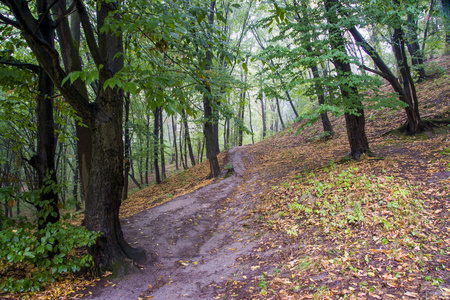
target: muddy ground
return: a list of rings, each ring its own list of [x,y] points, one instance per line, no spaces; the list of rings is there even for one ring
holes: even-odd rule
[[[249,226],[246,226],[245,216],[252,204],[252,195],[258,193],[258,172],[252,173],[244,167],[244,161],[253,158],[247,156],[245,147],[237,147],[228,151],[226,161],[233,165],[234,171],[224,175],[213,183],[193,192],[151,209],[137,214],[122,221],[125,238],[135,247],[144,248],[149,255],[148,262],[142,265],[142,270],[119,279],[104,279],[94,287],[87,291],[86,299],[195,299],[213,299],[230,278],[251,276],[251,266],[243,264],[235,265],[236,259],[251,254],[261,236]]]

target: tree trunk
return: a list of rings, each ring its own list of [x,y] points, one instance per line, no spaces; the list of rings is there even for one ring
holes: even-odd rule
[[[446,34],[445,37],[445,48],[444,53],[445,55],[450,54],[450,0],[442,0],[442,5],[444,20],[444,26]]]
[[[319,105],[324,105],[325,103],[325,92],[322,85],[317,81],[321,78],[320,77],[319,70],[317,64],[313,63],[312,64],[310,68],[314,79],[315,79],[314,84],[315,89],[318,100]],[[335,134],[334,133],[330,120],[329,120],[327,112],[320,113],[324,133],[328,136],[332,136]],[[309,54],[313,53],[312,47],[308,45],[307,50]]]
[[[260,98],[261,104],[262,119],[263,131],[262,135],[263,139],[266,137],[266,130],[267,132],[266,125],[266,116],[265,109],[264,96],[263,94],[261,100]]]
[[[182,164],[183,169],[186,170],[187,170],[187,162],[185,162],[185,156],[183,156],[183,142],[182,144],[183,138],[183,122],[181,122],[180,127],[179,141],[180,149],[180,160]]]
[[[408,105],[405,109],[408,116],[407,130],[411,133],[416,133],[420,131],[419,124],[420,126],[420,116],[418,108],[418,101],[414,82],[411,76],[411,72],[408,63],[405,48],[405,44],[403,30],[400,28],[395,28],[393,38],[393,45],[394,53],[400,73],[401,73],[403,84],[403,90],[405,94],[405,98],[408,99]]]
[[[342,83],[340,86],[341,93],[344,100],[344,104],[346,125],[348,139],[351,151],[350,156],[354,159],[358,160],[363,153],[370,153],[368,141],[365,131],[365,121],[363,105],[358,95],[357,87]],[[344,39],[339,29],[333,26],[331,26],[329,30],[330,43],[333,50],[338,51],[343,55],[347,55]],[[349,77],[352,73],[350,63],[344,58],[334,57],[333,62],[337,70],[338,76]],[[325,8],[327,13],[326,18],[331,25],[334,25],[338,23],[337,10],[331,11],[331,8],[336,4],[336,0],[324,0]],[[353,110],[356,109],[356,112],[349,113],[349,110]]]
[[[277,111],[279,118],[280,121],[283,129],[285,128],[285,126],[284,122],[282,118],[280,107],[279,101],[278,97],[275,97],[276,101]]]
[[[176,170],[179,170],[178,161],[178,149],[176,139],[176,126],[173,114],[171,118],[172,119],[172,123],[173,137],[173,146],[175,150],[175,158]]]
[[[205,119],[204,128],[204,132],[206,148],[206,156],[209,161],[210,167],[210,177],[213,178],[218,176],[220,172],[220,169],[218,161],[217,156],[219,150],[218,143],[218,124],[214,109],[215,107],[214,99],[211,94],[211,89],[209,85],[209,80],[205,80],[205,89],[206,91],[203,97],[204,115]],[[209,48],[206,53],[205,62],[205,71],[209,71],[212,67],[212,57],[211,48]],[[208,20],[211,27],[214,23],[214,13],[216,0],[212,0],[210,6],[210,12],[208,16]]]
[[[129,124],[130,102],[130,95],[131,94],[127,93],[124,98],[125,102],[124,109],[125,107],[125,117],[124,124],[125,122],[124,135],[124,184],[122,196],[122,201],[126,200],[128,196],[128,185],[129,187],[128,180],[128,174],[130,173],[130,169],[131,165],[130,162],[131,156],[130,152],[131,144],[131,139],[129,129]]]
[[[191,161],[191,165],[194,166],[196,165],[195,158],[193,151],[190,135],[189,130],[188,122],[186,114],[184,108],[182,111],[182,117],[184,125],[184,129],[186,142],[185,145],[187,145],[189,153],[189,156]],[[186,164],[187,166],[187,161]]]
[[[423,64],[423,59],[422,52],[420,49],[418,38],[417,29],[417,24],[414,20],[412,15],[408,13],[407,20],[408,25],[406,37],[407,37],[407,47],[411,57],[411,61],[413,68],[417,73],[416,78],[417,82],[421,82],[426,79],[426,75],[425,70]]]
[[[372,59],[380,71],[372,70],[366,67],[364,68],[367,70],[377,74],[387,80],[398,94],[400,100],[406,104],[405,110],[407,117],[407,129],[410,134],[418,133],[419,129],[420,119],[417,97],[415,101],[412,97],[414,94],[409,90],[410,88],[415,90],[414,81],[409,84],[409,80],[403,87],[398,80],[373,47],[370,46],[356,28],[357,27],[353,27],[349,30],[355,40]],[[394,33],[394,50],[397,54],[394,53],[396,57],[398,56],[402,71],[409,70],[407,66],[407,60],[403,59],[402,48],[404,48],[404,44],[402,41],[402,32],[401,30]],[[405,77],[409,76],[405,73]],[[407,68],[405,69],[405,63]]]
[[[151,136],[150,131],[150,116],[151,115],[147,114],[146,133],[146,146],[145,155],[146,153],[145,162],[145,183],[148,187],[149,183],[149,179],[150,159],[150,140],[151,138],[153,142],[152,142],[154,145],[154,136],[155,135]]]
[[[154,116],[154,121],[153,142],[153,151],[154,159],[155,177],[156,183],[159,184],[161,183],[161,179],[158,161],[159,146],[158,137],[159,137],[160,121],[161,107],[157,107],[153,112]]]
[[[163,129],[164,125],[163,120],[163,113],[162,109],[161,109],[159,117],[160,118],[159,122],[160,128],[160,146],[159,144],[161,159],[161,178],[162,180],[166,179],[165,157],[164,148],[164,133]]]
[[[254,144],[254,133],[253,129],[252,120],[251,108],[250,101],[248,106],[249,114],[249,121],[251,133],[252,140],[252,144]]]
[[[55,185],[57,183],[55,163],[56,146],[57,142],[55,134],[55,126],[53,114],[53,105],[54,85],[50,77],[45,73],[44,69],[39,70],[38,86],[37,105],[36,109],[37,119],[37,151],[35,155],[31,160],[31,164],[37,173],[38,177],[38,186],[40,190],[40,195],[39,202],[35,202],[34,204],[38,212],[38,229],[43,229],[49,224],[57,222],[60,218],[58,206],[58,196]],[[50,16],[45,16],[41,22],[41,26],[39,30],[42,39],[49,44],[50,47],[54,48],[54,41],[55,37]],[[38,13],[43,14],[47,10],[41,4],[38,8]],[[48,200],[48,206],[44,203]]]

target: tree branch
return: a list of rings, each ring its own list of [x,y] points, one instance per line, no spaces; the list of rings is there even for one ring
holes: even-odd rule
[[[95,37],[94,32],[90,23],[89,17],[86,10],[84,3],[80,0],[76,0],[76,5],[80,18],[81,23],[84,31],[86,40],[91,53],[95,63],[98,67],[102,64],[104,64],[100,51],[96,42],[96,38]]]
[[[4,16],[5,15],[0,14],[0,21],[3,21],[5,24],[13,26],[19,29],[20,29],[20,27],[19,23]]]
[[[41,69],[41,67],[40,66],[28,63],[25,63],[20,61],[8,60],[4,60],[4,58],[0,56],[0,64],[14,66],[20,68],[25,68],[33,72],[34,73],[38,74]]]

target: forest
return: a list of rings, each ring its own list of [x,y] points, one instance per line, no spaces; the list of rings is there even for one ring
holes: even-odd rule
[[[337,176],[340,181],[334,187],[311,168],[326,168],[331,175],[338,165],[385,161],[392,153],[380,146],[380,137],[418,142],[417,137],[437,135],[440,140],[432,145],[440,157],[414,161],[441,174],[445,181],[433,199],[448,197],[449,147],[448,140],[450,119],[448,82],[448,59],[450,52],[450,0],[436,0],[245,0],[241,1],[151,0],[71,0],[0,0],[0,295],[36,297],[65,278],[99,278],[105,274],[121,276],[157,261],[155,249],[132,244],[123,223],[135,214],[210,186],[210,197],[223,192],[211,190],[231,176],[241,176],[227,189],[244,190],[242,180],[249,186],[250,166],[258,170],[258,180],[272,186],[258,192],[265,199],[253,208],[262,219],[267,209],[279,216],[264,223],[271,231],[280,219],[287,220],[286,214],[318,214],[317,224],[326,224],[326,214],[339,215],[335,210],[320,213],[328,198],[346,197],[370,184],[361,182],[371,171],[351,166]],[[269,297],[269,274],[261,271],[256,284],[244,298]],[[361,200],[350,203],[346,226],[365,224]],[[449,266],[441,263],[445,279],[426,279],[441,290],[441,296],[450,295]],[[304,173],[305,180],[315,192],[301,189],[302,197],[291,194],[291,189],[302,176],[285,179],[293,171]],[[279,229],[289,236],[298,237],[301,223],[280,221]],[[416,206],[399,200],[387,208],[416,211]],[[409,189],[411,183],[395,181],[396,196]],[[387,230],[400,225],[379,217],[379,222]],[[335,230],[349,233],[340,225],[333,225],[323,232],[327,235]],[[276,197],[294,200],[281,209]],[[309,194],[317,202],[301,204],[297,197],[306,199]],[[440,259],[449,258],[450,240],[446,240],[447,249]],[[304,141],[305,154],[294,150]],[[236,291],[226,287],[224,299]],[[286,299],[276,287],[278,299]]]

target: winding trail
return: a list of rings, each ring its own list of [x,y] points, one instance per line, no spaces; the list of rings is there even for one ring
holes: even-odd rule
[[[238,147],[228,150],[227,161],[234,166],[234,175],[217,181],[193,192],[146,211],[142,212],[122,221],[125,238],[134,246],[145,248],[147,252],[157,258],[144,264],[141,272],[136,272],[118,280],[101,281],[85,299],[151,299],[213,299],[230,278],[242,276],[250,266],[243,264],[235,264],[237,258],[250,254],[257,244],[256,232],[247,226],[244,217],[253,202],[250,190],[257,189],[258,172],[250,173],[244,168],[244,158],[247,154],[245,147]]]

